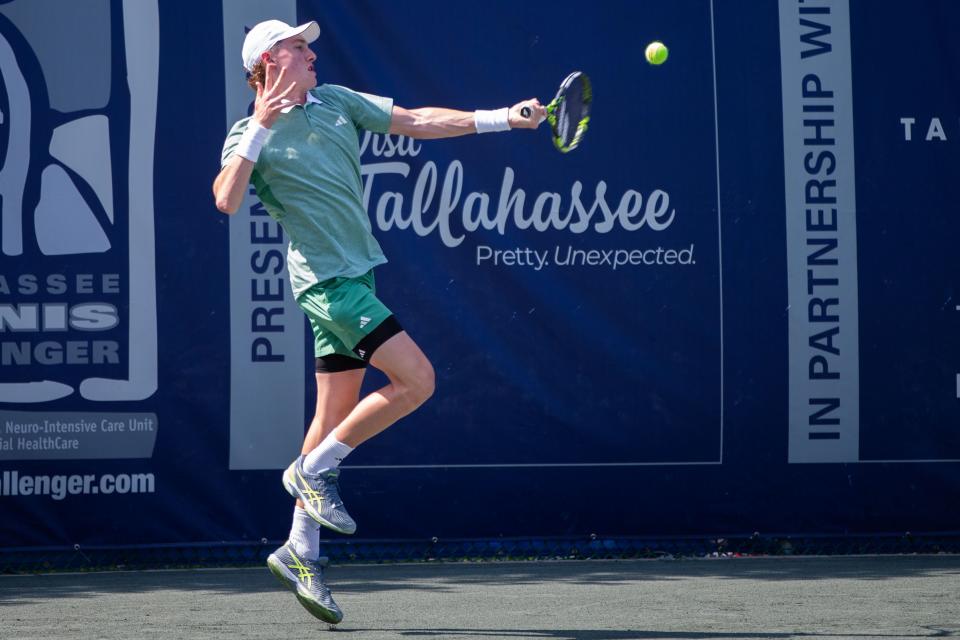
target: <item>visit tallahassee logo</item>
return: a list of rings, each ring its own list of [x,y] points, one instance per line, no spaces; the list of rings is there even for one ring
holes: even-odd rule
[[[364,182],[364,206],[375,218],[379,229],[387,231],[395,227],[402,230],[412,228],[420,237],[437,233],[445,246],[453,248],[461,244],[467,234],[482,229],[505,235],[508,227],[533,231],[565,230],[577,235],[590,231],[603,234],[619,229],[632,232],[646,227],[653,231],[664,231],[675,221],[676,211],[670,207],[670,196],[665,190],[655,189],[646,197],[632,188],[624,192],[613,207],[608,201],[607,186],[601,179],[591,193],[584,193],[584,185],[578,180],[573,183],[566,197],[556,192],[542,192],[531,198],[523,189],[514,186],[515,174],[512,168],[506,166],[496,200],[487,192],[464,192],[464,166],[459,160],[450,161],[441,180],[437,163],[425,161],[416,177],[412,178],[410,164],[402,159],[416,157],[421,151],[420,144],[411,138],[365,133],[360,147],[361,156],[368,150],[377,161],[363,164],[361,172]],[[372,209],[370,200],[374,185],[379,180],[387,181],[390,176],[414,181],[408,200],[402,192],[385,190],[379,194]]]

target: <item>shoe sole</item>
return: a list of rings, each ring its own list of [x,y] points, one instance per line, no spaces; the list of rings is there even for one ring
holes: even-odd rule
[[[301,605],[313,616],[327,623],[336,624],[343,620],[342,614],[328,609],[321,604],[300,593],[299,588],[299,582],[277,557],[271,553],[267,560],[267,564],[270,571],[288,590],[292,591]]]
[[[344,529],[335,525],[321,516],[309,503],[307,499],[301,494],[292,475],[291,470],[288,468],[283,477],[283,482],[285,490],[293,497],[299,499],[304,503],[304,508],[310,517],[323,526],[336,532],[347,535],[351,535],[355,533],[356,527],[351,530]]]

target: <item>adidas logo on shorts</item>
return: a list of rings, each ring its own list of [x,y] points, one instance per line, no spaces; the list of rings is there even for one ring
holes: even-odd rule
[[[371,318],[363,316],[362,317],[361,315],[359,324],[360,328],[363,328],[370,322]]]

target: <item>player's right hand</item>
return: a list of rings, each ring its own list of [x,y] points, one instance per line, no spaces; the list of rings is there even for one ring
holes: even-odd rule
[[[508,115],[511,128],[521,128],[536,129],[546,118],[546,108],[541,104],[537,98],[533,98],[525,100],[510,107]],[[524,115],[524,109],[528,110],[529,115]]]
[[[281,101],[296,88],[296,82],[292,82],[285,89],[281,89],[286,69],[277,70],[278,65],[270,60],[266,64],[264,84],[257,83],[257,93],[254,108],[253,118],[264,128],[271,128],[273,124],[278,118],[282,109],[287,105]]]

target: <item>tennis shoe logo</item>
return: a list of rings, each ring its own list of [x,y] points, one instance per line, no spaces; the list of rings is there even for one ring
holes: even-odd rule
[[[322,494],[321,494],[311,487],[307,481],[299,471],[297,471],[297,475],[301,490],[301,499],[308,503],[320,506],[324,498]]]
[[[347,121],[341,114],[337,119],[335,123],[336,128],[337,127],[347,124]]]
[[[312,585],[313,572],[311,570],[307,565],[303,564],[301,560],[297,557],[295,553],[290,553],[294,563],[286,565],[290,568],[297,570],[299,580],[305,583],[308,588]]]
[[[371,318],[363,316],[362,317],[361,315],[359,324],[360,328],[363,328],[370,322]]]

